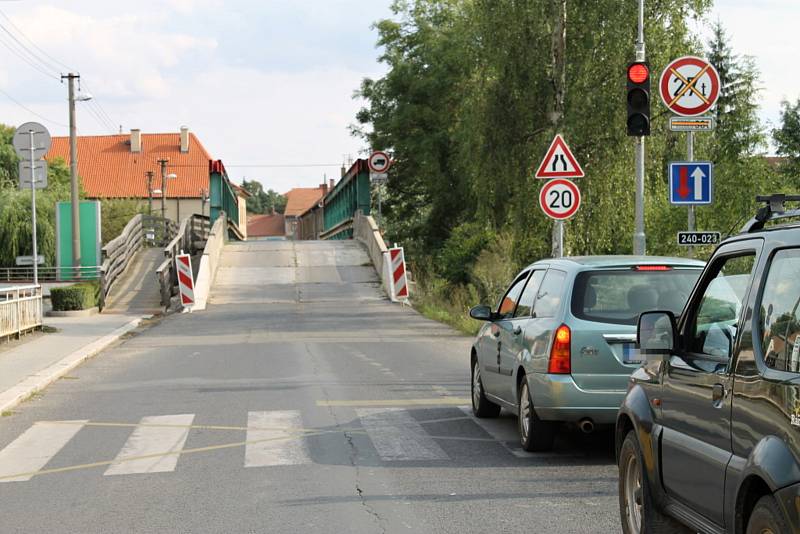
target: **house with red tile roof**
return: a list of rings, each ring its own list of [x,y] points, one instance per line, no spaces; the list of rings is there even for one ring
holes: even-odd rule
[[[268,214],[250,214],[247,220],[247,235],[252,238],[265,237],[281,237],[285,236],[285,221],[284,214],[274,213]]]
[[[139,199],[145,204],[151,201],[153,214],[162,214],[162,197],[166,216],[178,221],[194,213],[209,212],[202,199],[208,196],[210,155],[194,134],[189,132],[188,128],[182,127],[179,132],[146,134],[137,129],[132,129],[129,134],[90,136],[78,136],[77,141],[78,174],[87,197],[93,199],[129,198]],[[69,137],[53,137],[51,149],[44,158],[51,159],[60,158],[70,164]],[[167,160],[165,175],[175,174],[176,178],[163,180],[159,160]],[[152,172],[152,179],[148,187],[148,172]]]
[[[287,237],[291,237],[297,239],[301,239],[301,236],[296,235],[297,231],[297,223],[300,217],[311,208],[319,203],[328,191],[329,183],[324,183],[315,188],[294,188],[285,194],[287,201],[284,213],[285,221],[285,233]]]

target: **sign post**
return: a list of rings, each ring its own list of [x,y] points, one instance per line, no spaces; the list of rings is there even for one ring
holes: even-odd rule
[[[564,256],[564,231],[563,220],[572,216],[574,212],[566,217],[553,216],[548,210],[542,200],[542,194],[546,191],[550,191],[564,187],[566,182],[574,187],[574,192],[567,193],[568,196],[577,197],[576,211],[580,201],[580,194],[576,185],[567,178],[579,178],[585,176],[584,172],[561,135],[557,134],[554,138],[535,174],[536,179],[551,179],[540,191],[540,204],[545,214],[554,219],[553,236],[553,256],[558,258]]]
[[[382,216],[381,211],[381,184],[385,183],[388,179],[388,171],[391,166],[391,160],[387,153],[383,151],[374,151],[369,157],[367,162],[370,172],[370,180],[377,185],[378,221],[378,225],[380,226]]]
[[[695,56],[684,56],[673,61],[663,70],[659,83],[660,96],[667,108],[676,114],[685,117],[697,117],[710,110],[715,105],[720,93],[720,80],[718,72],[709,62]],[[687,159],[690,163],[694,161],[694,131],[710,131],[713,127],[713,120],[706,117],[699,118],[694,121],[677,121],[673,117],[670,121],[671,128],[677,122],[687,134]],[[695,204],[711,203],[710,194],[707,202],[687,202],[688,206],[687,226],[689,232],[694,232],[696,224]],[[701,170],[691,175],[699,182]],[[700,196],[697,187],[693,187],[695,200]],[[690,258],[694,255],[694,248],[690,246],[689,251]],[[710,170],[708,174],[709,184],[711,179]],[[672,180],[672,170],[670,170],[670,180]]]
[[[38,258],[36,204],[36,189],[46,187],[47,183],[47,163],[42,159],[51,146],[51,137],[48,130],[42,124],[31,122],[22,125],[16,130],[13,139],[13,145],[21,160],[20,165],[20,188],[24,188],[29,185],[31,190],[32,222],[32,258]],[[38,285],[38,261],[32,261],[33,267],[33,285]]]

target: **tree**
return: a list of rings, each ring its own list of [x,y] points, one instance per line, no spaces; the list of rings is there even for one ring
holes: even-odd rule
[[[781,170],[782,174],[789,178],[795,188],[800,184],[800,99],[793,104],[786,101],[781,103],[780,127],[773,131],[773,138],[779,154],[787,158],[787,162],[781,166]]]
[[[254,180],[243,180],[242,188],[252,195],[247,201],[247,211],[256,214],[272,213],[273,209],[278,213],[284,213],[286,202],[285,196],[278,193],[271,189],[265,191],[262,184],[258,181]]]

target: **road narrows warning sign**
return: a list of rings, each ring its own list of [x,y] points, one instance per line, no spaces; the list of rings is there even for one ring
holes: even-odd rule
[[[544,158],[535,174],[536,178],[541,179],[564,178],[577,178],[584,177],[584,173],[573,154],[561,135],[557,134],[554,138]]]

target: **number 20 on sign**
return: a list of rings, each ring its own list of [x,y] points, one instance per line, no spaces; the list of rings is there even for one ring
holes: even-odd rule
[[[577,185],[572,181],[565,179],[555,179],[547,182],[542,188],[539,195],[539,204],[544,213],[549,217],[555,220],[564,220],[573,217],[577,212],[581,203],[581,194]]]

